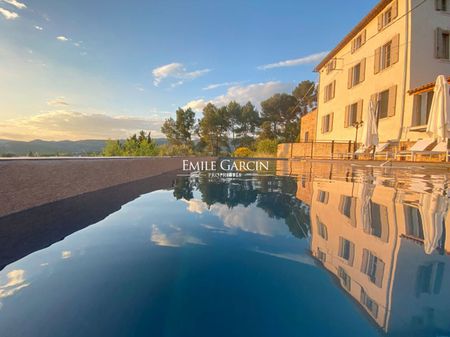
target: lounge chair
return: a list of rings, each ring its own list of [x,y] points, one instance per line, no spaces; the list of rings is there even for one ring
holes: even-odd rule
[[[374,157],[376,158],[378,157],[382,157],[382,159],[388,159],[390,154],[390,152],[388,151],[386,151],[390,144],[391,143],[388,142],[384,143],[380,143],[376,146],[375,151]]]
[[[429,154],[445,154],[445,160],[448,161],[449,159],[449,154],[448,141],[444,141],[439,143],[430,151],[431,153]]]
[[[411,161],[415,161],[415,156],[418,155],[435,155],[440,153],[440,152],[431,150],[431,151],[426,149],[428,149],[435,143],[435,139],[423,139],[418,141],[409,149],[410,150],[397,152],[395,155],[395,159],[402,158],[406,158],[410,157]]]

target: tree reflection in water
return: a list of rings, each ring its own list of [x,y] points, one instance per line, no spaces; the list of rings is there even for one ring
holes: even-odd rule
[[[231,209],[239,205],[247,207],[253,204],[265,211],[270,218],[279,219],[283,219],[291,232],[294,236],[301,239],[309,236],[310,230],[310,226],[309,207],[296,198],[297,185],[296,181],[288,177],[258,176],[237,179],[221,178],[218,177],[212,178],[205,176],[195,177],[197,178],[178,177],[175,182],[173,195],[177,200],[184,199],[188,201],[193,198],[194,191],[199,191],[201,195],[201,200],[209,206],[217,203],[225,205]]]

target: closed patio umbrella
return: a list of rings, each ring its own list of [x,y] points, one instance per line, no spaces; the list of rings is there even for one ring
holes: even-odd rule
[[[373,146],[377,146],[379,142],[378,134],[378,130],[376,114],[376,102],[370,100],[368,108],[368,112],[366,120],[363,126],[362,139],[363,148],[367,149]]]
[[[434,94],[430,110],[428,122],[426,131],[429,136],[435,139],[439,142],[445,141],[449,139],[449,134],[448,130],[450,121],[450,101],[449,86],[446,79],[443,75],[437,77],[434,89]]]
[[[375,185],[370,183],[362,183],[360,190],[359,196],[360,200],[360,214],[362,222],[362,226],[366,232],[368,227],[369,228],[372,221],[372,217],[370,203],[375,187]]]
[[[421,198],[420,209],[422,219],[424,242],[424,250],[426,254],[430,254],[438,247],[444,231],[444,227],[443,223],[447,213],[447,208],[448,202],[446,197],[436,193],[429,194],[423,194]]]

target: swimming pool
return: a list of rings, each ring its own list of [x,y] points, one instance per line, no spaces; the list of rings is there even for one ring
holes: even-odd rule
[[[0,272],[0,336],[286,336],[450,336],[450,239],[445,227],[447,216],[447,175],[413,171],[324,166],[304,167],[291,171],[281,170],[272,175],[245,175],[229,178],[200,175],[195,177],[179,176],[166,188],[126,198],[122,190],[117,205],[104,205],[99,197],[78,201],[77,212],[60,212],[61,204],[50,207],[44,214],[56,213],[44,221],[50,222],[86,224],[61,240],[55,238],[12,261]],[[43,221],[36,213],[29,213],[26,221]],[[83,212],[89,215],[88,220],[74,216]],[[115,193],[108,192],[107,204]]]

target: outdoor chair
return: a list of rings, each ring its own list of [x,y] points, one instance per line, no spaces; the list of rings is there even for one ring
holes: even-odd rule
[[[435,147],[431,150],[426,150],[429,148],[435,143],[435,139],[424,139],[417,141],[409,150],[397,152],[395,155],[395,159],[404,158],[409,158],[412,160],[410,161],[415,161],[416,155],[435,155],[440,153],[442,153],[437,151],[438,149],[435,151],[433,150],[437,148],[437,146]]]

